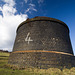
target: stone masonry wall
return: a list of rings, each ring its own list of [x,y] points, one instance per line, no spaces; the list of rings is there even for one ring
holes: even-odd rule
[[[33,18],[26,21],[22,23],[21,24],[18,28],[17,30],[17,34],[14,45],[13,50],[13,51],[10,56],[9,59],[8,63],[12,65],[14,65],[18,66],[22,68],[31,67],[42,68],[46,69],[51,67],[55,67],[59,68],[64,67],[62,68],[66,67],[69,68],[75,65],[73,60],[75,59],[75,57],[74,57],[72,48],[69,36],[69,30],[66,24],[58,20],[50,18],[42,17],[38,17],[40,18]]]
[[[59,68],[65,68],[63,67],[67,68],[71,68],[72,67],[71,60],[71,56],[70,55],[66,55],[53,53],[49,53],[45,52],[47,53],[41,52],[27,52],[29,53],[25,52],[27,53],[12,53],[10,56],[9,63],[13,64],[11,65],[16,65],[20,67],[20,68],[24,68],[31,67],[32,69],[32,67],[45,69],[53,67],[56,68],[54,67]]]
[[[32,21],[34,22],[30,22],[23,25],[19,28],[17,32],[17,36],[15,42],[13,51],[17,51],[30,50],[43,50],[56,51],[69,53],[73,54],[73,53],[70,41],[68,29],[66,28],[67,27],[61,24],[56,22],[46,21]],[[27,37],[27,41],[26,39]],[[30,41],[29,39],[30,37]]]

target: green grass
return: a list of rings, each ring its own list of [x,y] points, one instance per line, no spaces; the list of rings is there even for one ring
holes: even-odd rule
[[[74,67],[70,69],[66,69],[66,68],[61,71],[60,69],[56,68],[42,69],[33,68],[29,68],[21,70],[17,69],[19,68],[15,66],[13,67],[10,65],[8,65],[8,58],[10,54],[11,53],[8,53],[0,52],[0,75],[75,75],[75,68]]]
[[[9,56],[9,53],[4,52],[0,52],[0,57],[4,56],[7,57]]]
[[[11,53],[0,52],[0,75],[33,75],[35,74],[28,71],[22,70],[20,70],[16,69],[18,70],[12,69],[12,68],[7,66],[8,62],[8,58],[10,54]]]

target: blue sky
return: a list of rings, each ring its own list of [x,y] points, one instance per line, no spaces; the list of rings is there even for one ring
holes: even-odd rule
[[[68,25],[70,32],[70,37],[74,53],[75,55],[75,32],[74,34],[75,30],[75,0],[0,0],[0,49],[6,49],[10,51],[12,51],[13,46],[16,34],[16,31],[17,27],[21,22],[25,21],[28,17],[31,18],[35,17],[36,16],[45,16],[55,18],[60,20],[64,22]]]

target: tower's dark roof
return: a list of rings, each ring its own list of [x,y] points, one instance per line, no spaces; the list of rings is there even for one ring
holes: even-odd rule
[[[48,17],[42,17],[44,16],[41,17],[37,16],[39,17],[35,17],[30,19],[29,18],[25,21],[20,24],[17,29],[17,31],[19,27],[26,23],[34,21],[52,21],[60,23],[65,26],[68,30],[69,32],[69,29],[67,25],[63,22],[57,19]]]

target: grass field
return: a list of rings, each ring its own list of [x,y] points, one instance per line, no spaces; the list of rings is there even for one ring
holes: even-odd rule
[[[0,75],[75,75],[75,68],[74,67],[70,69],[66,69],[66,68],[61,71],[60,69],[56,68],[42,69],[37,69],[35,68],[31,69],[31,68],[20,70],[17,68],[13,68],[8,65],[7,67],[8,62],[8,58],[10,54],[11,53],[0,52]]]

